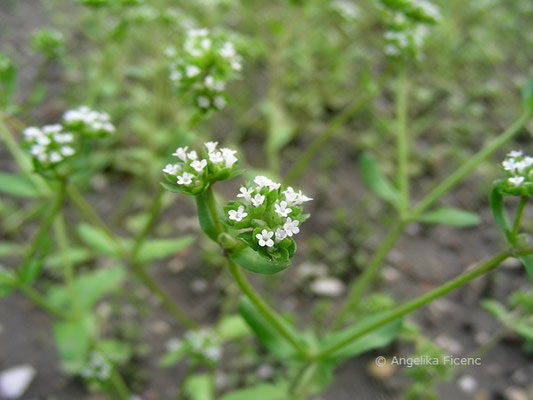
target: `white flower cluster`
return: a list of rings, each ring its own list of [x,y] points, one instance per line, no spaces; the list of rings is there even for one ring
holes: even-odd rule
[[[235,155],[238,151],[228,148],[218,148],[218,142],[204,142],[205,151],[203,151],[204,159],[194,150],[189,151],[188,146],[177,148],[172,155],[178,158],[178,163],[168,163],[162,171],[167,175],[176,179],[175,183],[185,192],[189,194],[196,194],[202,191],[208,183],[217,180],[227,179],[231,173],[238,160]]]
[[[193,331],[186,332],[184,343],[188,345],[192,355],[201,357],[211,362],[218,362],[222,357],[222,341],[218,335],[214,331],[204,329]]]
[[[204,111],[224,108],[227,102],[226,83],[236,75],[242,68],[242,58],[237,52],[233,43],[219,34],[212,33],[207,29],[190,29],[187,33],[182,52],[177,52],[173,49],[168,49],[166,54],[174,59],[171,65],[170,79],[181,92],[192,91],[194,105]]]
[[[341,16],[347,20],[353,20],[358,18],[360,14],[360,10],[358,6],[351,0],[336,0],[331,3],[334,10],[336,10]]]
[[[96,379],[102,381],[106,381],[110,377],[112,369],[112,365],[103,355],[98,352],[92,352],[90,355],[89,360],[85,367],[81,370],[80,375],[86,379]]]
[[[407,54],[411,55],[418,59],[422,58],[421,51],[423,46],[430,33],[429,24],[437,23],[442,17],[439,8],[434,4],[427,0],[408,0],[398,3],[385,0],[380,0],[380,4],[385,11],[389,24],[388,30],[385,35],[386,42],[385,53],[391,56],[401,56]]]
[[[51,167],[74,155],[76,151],[74,147],[74,134],[64,131],[63,126],[58,124],[47,125],[40,128],[36,127],[28,127],[23,132],[26,144],[29,148],[30,153],[36,162],[42,167]]]
[[[237,195],[238,201],[230,202],[226,207],[228,222],[239,229],[252,230],[251,242],[268,253],[276,252],[278,245],[284,248],[292,247],[292,237],[300,232],[299,225],[305,220],[306,216],[302,214],[302,207],[304,203],[313,200],[300,191],[296,192],[291,186],[283,191],[280,184],[264,176],[256,176],[253,181],[254,185],[249,187],[243,186]]]
[[[502,166],[507,175],[503,189],[507,193],[515,195],[529,195],[533,194],[533,157],[524,155],[523,151],[511,151],[502,163]]]
[[[63,118],[64,123],[67,127],[81,130],[86,134],[90,136],[104,136],[108,134],[114,133],[115,129],[114,125],[110,121],[110,116],[106,113],[93,110],[87,106],[81,106],[76,109],[70,110],[64,113]]]

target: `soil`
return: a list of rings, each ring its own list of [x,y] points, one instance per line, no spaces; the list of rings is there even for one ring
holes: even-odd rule
[[[500,238],[486,206],[485,194],[474,194],[466,183],[442,202],[477,205],[483,218],[482,226],[470,229],[411,225],[387,260],[380,289],[393,294],[398,301],[409,299],[436,286],[490,255],[500,246]],[[0,300],[0,371],[9,367],[27,363],[36,367],[37,375],[23,399],[97,399],[87,393],[79,380],[67,376],[60,371],[51,331],[51,318],[36,308],[18,293]],[[489,296],[503,302],[513,290],[529,285],[520,265],[509,265],[479,279],[415,313],[409,319],[418,323],[425,335],[436,340],[457,356],[468,356],[488,337],[500,330],[501,326],[491,315],[480,307],[479,300]],[[521,351],[521,342],[511,333],[481,356],[483,366],[469,367],[461,371],[450,381],[439,386],[440,397],[445,400],[502,399],[517,400],[521,397],[510,397],[510,386],[533,399],[530,386],[533,373],[533,358]],[[185,371],[183,366],[159,368],[157,362],[168,340],[184,333],[151,296],[132,283],[132,296],[150,305],[149,312],[124,311],[116,325],[107,328],[116,331],[132,323],[141,329],[139,344],[147,347],[135,361],[137,371],[128,372],[143,384],[135,390],[146,400],[171,399]],[[155,265],[149,271],[178,304],[182,305],[195,320],[208,324],[215,320],[220,297],[228,287],[228,277],[201,271],[197,254],[193,251],[180,254],[180,258]],[[319,200],[310,210],[314,217],[307,223],[298,245],[305,250],[309,238],[332,229],[334,222],[331,210],[338,207],[359,213],[363,198],[368,195],[357,173],[355,155],[346,151],[344,145],[332,143],[338,157],[332,170],[328,172],[330,178],[330,193],[323,192],[314,176],[317,171],[309,171],[300,181],[305,183],[304,191]],[[337,368],[335,381],[327,391],[318,398],[329,400],[376,399],[399,399],[407,381],[400,367],[391,371],[391,376],[382,380],[369,372],[376,356],[409,355],[412,347],[401,341],[393,346],[344,362]],[[29,89],[27,83],[36,73],[36,57],[27,50],[27,40],[33,28],[47,24],[49,17],[38,1],[22,1],[8,0],[0,3],[0,49],[14,56],[21,67],[20,78],[23,93]],[[278,309],[296,311],[298,315],[304,315],[314,297],[305,290],[297,276],[298,265],[305,261],[297,257],[294,267],[287,271],[275,295],[268,293],[261,278],[253,277],[254,285],[260,287]],[[180,218],[174,227],[189,225],[180,233],[197,231],[195,224],[180,216],[193,214],[193,207],[185,200],[178,200],[168,212],[170,217]],[[108,185],[106,189],[93,195],[104,203],[110,205],[125,185],[119,181]],[[470,374],[478,383],[478,389],[468,395],[457,386],[457,378]],[[49,104],[62,86],[59,73],[52,72],[48,78],[52,87]],[[1,167],[3,171],[15,169],[5,149],[0,148]],[[367,243],[377,244],[385,232],[373,232]],[[193,290],[198,278],[207,284],[206,291]],[[40,116],[50,113],[46,104],[37,111]],[[340,201],[332,193],[341,193],[344,200]],[[532,216],[533,209],[526,209],[526,216]],[[108,302],[113,306],[117,303],[112,299]],[[12,266],[8,259],[4,265]],[[346,278],[357,273],[349,272]]]

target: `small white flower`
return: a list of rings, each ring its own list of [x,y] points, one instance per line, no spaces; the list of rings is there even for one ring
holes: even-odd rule
[[[26,139],[30,140],[31,139],[35,139],[40,136],[42,135],[42,133],[40,129],[36,127],[29,127],[25,129],[24,129],[23,133],[26,138]]]
[[[513,150],[515,151],[511,151],[508,155],[508,157],[514,158],[517,157],[521,157],[523,155],[523,151],[519,150]]]
[[[72,156],[75,152],[75,151],[72,147],[68,146],[62,146],[60,149],[60,153],[65,156],[67,157]]]
[[[221,148],[220,152],[221,151],[223,159],[224,159],[226,168],[231,168],[235,162],[239,161],[238,160],[235,156],[236,152],[238,151],[227,148]]]
[[[256,234],[256,238],[258,239],[258,243],[261,247],[265,247],[265,246],[269,247],[273,247],[274,246],[274,242],[272,239],[274,232],[263,229],[261,233],[262,234]]]
[[[73,135],[70,133],[56,133],[53,137],[56,142],[59,143],[68,143],[73,141]]]
[[[217,109],[223,109],[226,105],[227,103],[224,97],[222,96],[216,96],[213,101],[214,104]]]
[[[276,232],[275,233],[276,242],[278,242],[278,243],[285,239],[287,237],[287,233],[285,230],[281,228],[277,228]]]
[[[240,188],[240,193],[235,197],[240,198],[242,198],[249,202],[251,202],[251,194],[253,193],[254,189],[252,188],[247,188],[243,186],[243,187]]]
[[[188,146],[184,146],[186,147],[181,147],[177,148],[175,152],[171,155],[176,156],[179,158],[184,162],[188,161],[187,160],[187,152]]]
[[[221,152],[213,152],[208,154],[209,158],[209,159],[212,163],[217,164],[223,162],[224,160],[223,156]]]
[[[208,151],[208,153],[212,153],[216,151],[216,148],[218,144],[218,142],[210,141],[212,142],[208,142],[204,143],[204,145]]]
[[[244,206],[239,206],[237,210],[229,210],[228,213],[229,219],[234,221],[239,222],[245,218],[248,214],[249,213],[244,212]]]
[[[207,163],[208,162],[204,159],[200,160],[196,160],[191,163],[190,166],[198,172],[202,172],[205,167],[206,167]]]
[[[301,231],[300,230],[298,226],[299,225],[299,221],[298,220],[294,220],[294,222],[289,216],[284,224],[283,228],[286,232],[287,236],[291,237],[296,234],[297,234]]]
[[[256,194],[251,200],[251,201],[254,206],[254,207],[258,207],[263,204],[264,200],[265,200],[265,196],[260,194]]]
[[[191,184],[194,177],[194,175],[187,172],[184,172],[181,176],[177,176],[177,184],[179,185],[183,185],[187,186]]]
[[[201,72],[200,68],[195,65],[190,65],[186,67],[186,71],[185,72],[187,77],[191,78],[196,76]]]
[[[49,159],[51,163],[57,163],[63,160],[63,158],[59,152],[54,151],[49,154]]]
[[[516,169],[516,164],[514,159],[507,159],[502,162],[502,164],[503,168],[507,171],[514,172]]]
[[[205,108],[203,109],[209,108],[210,104],[211,104],[209,98],[205,96],[199,96],[197,99],[198,106],[201,108]]]
[[[305,202],[311,201],[314,199],[305,195],[300,191],[299,190],[298,197],[298,204],[300,205]]]
[[[274,206],[275,208],[275,212],[281,217],[287,217],[292,211],[292,209],[288,207],[288,205],[286,201],[281,201],[280,203],[276,202]]]
[[[232,42],[226,41],[223,46],[219,51],[219,53],[222,57],[227,58],[232,58],[236,56],[236,52],[234,46]]]
[[[521,176],[514,176],[516,177],[512,177],[508,178],[508,181],[512,184],[517,187],[521,185],[524,182],[525,178]]]
[[[268,178],[264,176],[256,176],[254,180],[254,182],[257,186],[259,190],[264,187],[268,187],[270,191],[278,189],[281,185],[280,183],[277,183]]]
[[[193,150],[187,154],[187,158],[194,161],[195,160],[199,159],[198,158],[196,151]]]
[[[163,170],[163,172],[172,175],[177,175],[181,169],[181,166],[178,164],[169,164],[171,163],[167,164]]]

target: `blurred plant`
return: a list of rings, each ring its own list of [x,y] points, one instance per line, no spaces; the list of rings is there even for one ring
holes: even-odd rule
[[[39,29],[33,33],[30,39],[30,44],[34,51],[42,53],[49,60],[61,59],[66,54],[65,36],[60,32],[53,29]]]

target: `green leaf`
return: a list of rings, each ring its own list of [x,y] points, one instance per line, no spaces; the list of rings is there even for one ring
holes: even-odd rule
[[[36,198],[41,196],[38,190],[33,184],[26,176],[19,174],[0,173],[0,192],[13,196],[17,197],[28,198]]]
[[[0,108],[5,108],[11,104],[12,98],[17,86],[17,71],[11,60],[4,54],[0,52]]]
[[[418,221],[430,224],[440,224],[461,227],[466,227],[475,226],[481,223],[481,219],[479,215],[475,213],[451,207],[442,207],[421,215],[417,219]]]
[[[81,240],[88,246],[92,248],[98,252],[102,254],[117,257],[119,256],[115,248],[111,243],[109,236],[103,231],[93,226],[88,224],[83,223],[78,225],[77,230]]]
[[[252,272],[267,275],[271,275],[281,271],[288,267],[290,265],[290,261],[276,261],[270,260],[249,247],[245,247],[230,253],[230,258],[240,266]]]
[[[298,400],[299,398],[289,394],[289,385],[283,381],[272,384],[258,384],[252,387],[236,390],[225,395],[219,400]]]
[[[122,341],[111,339],[105,339],[98,342],[97,345],[98,350],[108,359],[114,364],[123,364],[127,362],[131,357],[133,352],[131,344]]]
[[[203,192],[195,196],[197,207],[198,216],[200,225],[203,231],[207,234],[209,238],[216,242],[219,234],[215,223],[212,219],[210,214],[207,197],[207,193]],[[220,210],[216,211],[220,214]],[[220,215],[219,218],[223,219]]]
[[[507,241],[511,241],[511,234],[509,226],[508,218],[506,212],[504,208],[503,196],[499,191],[497,187],[493,187],[490,196],[490,207],[495,221],[499,229],[505,237]]]
[[[191,235],[187,235],[179,238],[165,239],[157,239],[147,240],[144,242],[137,255],[136,260],[142,263],[157,259],[165,258],[178,252],[191,245],[195,241],[195,237]]]
[[[492,314],[498,319],[501,321],[506,321],[509,314],[509,312],[502,303],[499,302],[494,300],[487,300],[489,299],[481,301],[481,306],[491,313]]]
[[[325,359],[328,361],[338,362],[348,358],[354,357],[367,351],[385,346],[394,340],[398,335],[402,325],[402,319],[397,319],[355,340],[348,345],[336,351]],[[333,343],[341,340],[350,336],[361,328],[371,323],[380,317],[381,312],[377,314],[363,318],[358,322],[347,328],[337,332],[327,335],[321,344],[321,347],[327,347]]]
[[[241,315],[229,315],[223,317],[219,322],[216,328],[216,331],[221,339],[225,341],[237,339],[247,336],[251,334],[251,332],[248,326],[244,320]]]
[[[214,379],[213,375],[207,374],[197,374],[187,377],[183,384],[184,386],[184,391],[188,396],[190,400],[215,400],[215,392]]]
[[[84,263],[91,259],[91,255],[90,251],[85,248],[79,247],[71,247],[62,251],[58,251],[50,255],[45,259],[44,266],[49,269],[58,269],[62,267],[64,258],[68,259],[73,265]]]
[[[386,177],[381,172],[378,165],[372,156],[368,153],[363,153],[359,159],[359,165],[363,179],[366,184],[375,194],[395,207],[398,208],[401,200],[401,197],[398,191]]]
[[[241,295],[238,308],[239,312],[246,322],[254,332],[261,343],[271,352],[275,355],[283,359],[292,358],[296,355],[295,351],[292,346],[288,343],[284,337],[279,334],[277,330],[273,328],[270,322],[266,320],[253,304],[247,297]],[[294,330],[287,321],[283,320],[281,322],[288,328],[286,329]]]
[[[0,298],[7,296],[14,291],[17,285],[17,278],[15,272],[12,270],[8,270],[0,266]]]
[[[75,293],[80,306],[85,309],[89,309],[104,296],[118,288],[122,283],[126,275],[124,268],[121,266],[117,266],[98,270],[83,274],[79,274],[74,280]],[[70,292],[66,286],[62,285],[55,285],[49,289],[47,296],[50,302],[58,307],[63,308],[71,306]]]
[[[79,319],[70,321],[63,321],[54,323],[53,326],[54,339],[60,356],[63,369],[68,373],[74,374],[80,371],[85,366],[86,357],[90,347],[91,339],[94,333],[95,325],[95,319],[90,315],[85,315]]]
[[[182,341],[176,348],[168,351],[159,359],[158,364],[163,367],[166,367],[177,364],[183,357],[187,355],[188,349],[186,345]]]
[[[525,86],[523,90],[523,100],[526,107],[530,109],[533,113],[533,78],[531,78]]]
[[[529,278],[533,281],[533,256],[529,255],[527,256],[519,256],[519,258],[522,262],[525,268]]]

